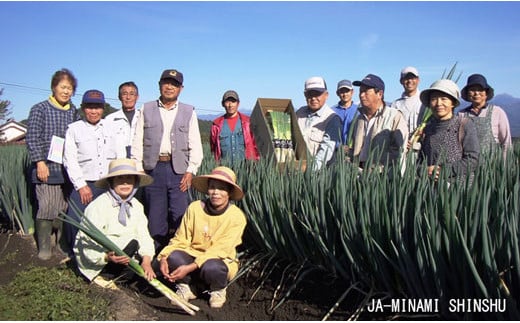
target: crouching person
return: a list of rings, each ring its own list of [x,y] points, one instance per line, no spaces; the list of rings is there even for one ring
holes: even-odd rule
[[[177,283],[177,294],[188,301],[197,298],[191,288],[195,282],[200,282],[210,293],[209,303],[211,308],[221,308],[226,300],[226,287],[229,281],[237,274],[239,265],[236,252],[236,247],[241,244],[243,231],[246,225],[246,219],[244,213],[229,200],[239,201],[243,196],[243,191],[236,183],[236,175],[230,168],[221,166],[214,169],[210,175],[204,175],[193,178],[192,185],[195,189],[208,195],[207,199],[194,201],[189,206],[175,235],[157,257],[160,262],[160,270],[167,281]]]
[[[141,264],[148,280],[155,278],[155,274],[152,268],[151,263],[155,251],[153,240],[148,231],[148,225],[143,206],[134,196],[139,186],[149,185],[154,180],[149,176],[136,170],[135,161],[130,159],[117,159],[110,162],[109,167],[109,172],[106,176],[95,182],[96,186],[108,190],[90,203],[85,210],[84,216],[103,233],[109,239],[119,247],[130,257],[142,258]],[[74,247],[74,251],[79,270],[87,279],[103,287],[117,289],[113,281],[115,279],[128,282],[135,277],[128,265],[130,260],[127,256],[116,256],[114,251],[107,250],[80,231],[77,236]]]

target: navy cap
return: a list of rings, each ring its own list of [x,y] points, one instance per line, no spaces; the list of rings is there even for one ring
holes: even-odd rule
[[[347,88],[351,90],[353,89],[353,86],[351,81],[349,80],[342,80],[338,82],[337,86],[337,90],[338,90],[342,88]]]
[[[183,83],[183,74],[180,72],[174,69],[167,69],[166,71],[165,69],[161,75],[160,81],[167,79],[172,79],[182,85]]]
[[[359,81],[354,81],[353,84],[355,86],[359,86],[364,85],[368,87],[374,88],[385,91],[385,85],[382,79],[376,75],[372,74],[368,74],[363,80]]]
[[[82,104],[100,104],[104,105],[105,103],[104,95],[101,91],[93,89],[94,90],[89,90],[84,93],[82,100]]]

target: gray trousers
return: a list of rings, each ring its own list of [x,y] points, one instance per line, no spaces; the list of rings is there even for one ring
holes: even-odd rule
[[[68,205],[64,196],[63,185],[59,184],[45,184],[35,184],[36,197],[38,201],[38,210],[36,215],[36,219],[43,220],[52,220],[56,219],[61,212],[66,212]]]

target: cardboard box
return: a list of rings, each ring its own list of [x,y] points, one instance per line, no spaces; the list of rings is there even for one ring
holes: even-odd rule
[[[266,116],[269,110],[278,111],[282,111],[290,114],[291,118],[291,130],[294,153],[295,151],[296,165],[300,161],[305,161],[307,157],[307,147],[298,125],[294,108],[290,99],[258,98],[252,113],[251,116],[251,126],[259,152],[262,157],[275,158],[274,147],[271,128]]]

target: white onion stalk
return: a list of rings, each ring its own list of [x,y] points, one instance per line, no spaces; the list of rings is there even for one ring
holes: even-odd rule
[[[118,256],[124,256],[128,257],[128,255],[123,251],[100,231],[89,219],[81,215],[81,222],[78,221],[63,213],[61,213],[61,219],[66,222],[71,224],[77,228],[106,249],[113,252]],[[171,301],[175,305],[181,308],[189,314],[194,315],[200,308],[184,300],[169,288],[156,278],[149,281],[146,278],[144,270],[138,262],[129,257],[130,261],[128,267],[138,275],[143,278],[152,286]],[[82,213],[79,211],[75,208],[76,213]]]

